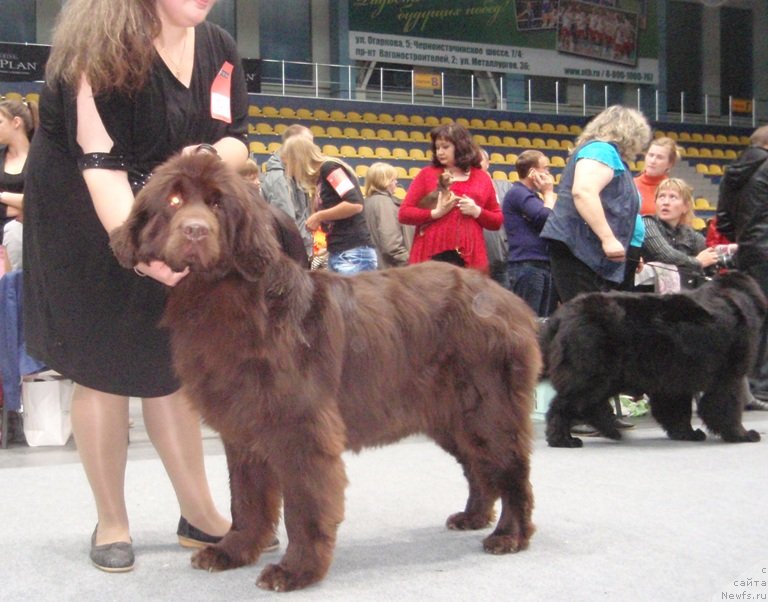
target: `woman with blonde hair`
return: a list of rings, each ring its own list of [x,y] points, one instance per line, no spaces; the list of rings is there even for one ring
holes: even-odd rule
[[[180,545],[198,547],[219,541],[230,529],[230,521],[215,508],[206,477],[200,419],[182,392],[172,366],[168,332],[159,327],[168,289],[186,276],[157,261],[139,263],[133,271],[120,267],[109,248],[109,232],[126,220],[138,192],[155,168],[177,152],[213,153],[237,170],[247,159],[248,95],[235,41],[223,29],[205,21],[214,2],[166,0],[68,0],[59,14],[40,102],[41,123],[30,148],[25,191],[24,294],[25,335],[29,353],[76,383],[71,408],[72,425],[78,451],[95,500],[97,523],[91,538],[90,560],[97,568],[110,572],[130,571],[135,564],[125,493],[130,397],[141,397],[145,427],[175,490],[181,513],[177,531]]]
[[[580,293],[616,289],[624,278],[626,252],[637,230],[640,199],[633,177],[627,164],[646,148],[651,136],[650,126],[644,116],[636,110],[615,104],[597,115],[584,129],[562,173],[557,193],[558,200],[540,235],[550,241],[550,262],[555,285],[562,301],[567,301]]]
[[[655,197],[656,215],[643,217],[646,233],[642,251],[643,259],[647,262],[657,262],[677,266],[682,288],[693,288],[702,282],[705,269],[718,263],[718,255],[714,247],[707,247],[705,237],[691,227],[694,216],[693,199],[693,190],[683,179],[671,178],[664,181],[658,186]]]
[[[377,253],[379,268],[407,266],[413,235],[413,228],[399,223],[397,215],[401,202],[394,194],[397,186],[397,171],[392,165],[382,162],[376,162],[369,167],[365,179],[365,194],[364,213]]]
[[[660,137],[652,140],[644,156],[644,168],[642,173],[635,178],[635,183],[640,193],[642,200],[640,211],[641,216],[652,215],[656,214],[655,201],[656,189],[660,183],[668,178],[670,172],[681,156],[680,150],[673,138],[665,137]]]
[[[351,275],[363,271],[375,270],[377,266],[376,252],[363,212],[363,194],[353,170],[349,165],[337,158],[325,156],[309,137],[293,136],[284,141],[281,151],[281,158],[285,164],[287,176],[294,178],[315,199],[316,209],[307,219],[306,226],[308,230],[315,231],[320,228],[325,232],[329,256],[328,261],[329,270],[345,275]]]

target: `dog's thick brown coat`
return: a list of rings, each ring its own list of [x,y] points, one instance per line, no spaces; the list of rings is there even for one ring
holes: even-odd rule
[[[282,591],[300,588],[323,578],[331,562],[338,524],[343,520],[346,478],[341,452],[391,443],[413,433],[425,433],[458,459],[470,484],[466,509],[448,518],[449,529],[480,529],[493,521],[495,501],[501,497],[501,516],[495,529],[483,542],[490,553],[507,553],[525,549],[533,532],[529,460],[532,443],[530,416],[532,395],[541,365],[534,318],[523,302],[478,272],[435,263],[346,277],[303,270],[279,251],[265,204],[248,191],[224,164],[208,156],[177,157],[158,170],[138,197],[127,223],[112,234],[112,244],[119,261],[128,268],[140,260],[161,259],[177,270],[190,266],[191,272],[170,293],[164,324],[171,329],[175,365],[187,393],[207,422],[222,435],[230,471],[233,527],[221,542],[200,551],[192,558],[196,568],[222,570],[255,562],[274,536],[282,497],[289,547],[280,562],[266,567],[257,581],[260,587]]]

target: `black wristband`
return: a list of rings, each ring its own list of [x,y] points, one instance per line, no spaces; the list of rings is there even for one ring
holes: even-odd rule
[[[213,145],[206,143],[201,143],[195,148],[195,153],[205,153],[217,156],[219,156],[217,149]]]

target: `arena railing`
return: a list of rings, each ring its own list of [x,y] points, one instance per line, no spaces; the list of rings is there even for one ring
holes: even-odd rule
[[[480,78],[476,73],[439,72],[421,73],[414,69],[392,69],[368,64],[350,65],[262,59],[261,90],[264,94],[287,96],[342,99],[389,103],[537,113],[585,116],[596,114],[611,104],[634,105],[651,119],[658,122],[698,124],[741,127],[754,127],[768,120],[768,99],[736,99],[732,96],[684,93],[670,95],[650,86],[621,86],[589,81],[577,82],[573,80],[561,81],[551,78],[531,78],[515,83],[516,98],[507,98],[505,75],[492,73]],[[733,107],[743,109],[737,113]]]

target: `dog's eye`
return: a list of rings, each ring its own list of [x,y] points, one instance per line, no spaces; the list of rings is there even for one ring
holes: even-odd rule
[[[176,209],[181,207],[183,203],[183,201],[181,197],[177,195],[173,195],[168,199],[168,203],[170,207]]]

